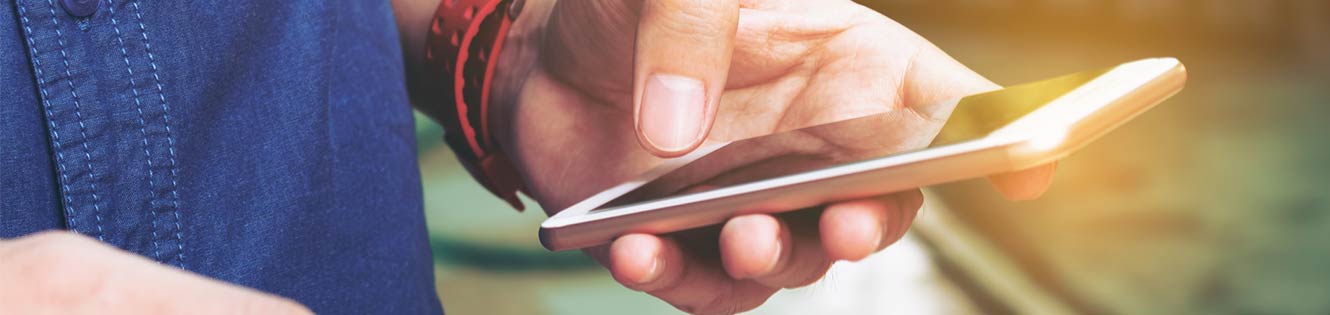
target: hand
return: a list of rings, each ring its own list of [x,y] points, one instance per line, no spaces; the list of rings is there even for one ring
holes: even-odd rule
[[[0,314],[313,314],[293,301],[202,277],[170,267],[160,265],[77,234],[66,232],[44,232],[20,238],[0,241],[0,299]]]
[[[765,0],[740,1],[696,0],[566,1],[556,4],[530,0],[504,46],[491,119],[498,142],[520,170],[528,192],[547,210],[558,211],[596,192],[644,172],[668,157],[684,154],[705,141],[729,141],[883,112],[892,113],[868,142],[855,135],[829,135],[819,139],[827,150],[846,143],[874,145],[894,152],[923,147],[935,136],[952,105],[940,101],[999,88],[906,28],[869,9],[847,1],[812,2]],[[681,233],[667,237],[638,234],[621,237],[612,244],[587,250],[625,286],[646,292],[688,312],[729,313],[754,308],[780,288],[803,286],[820,278],[835,260],[858,260],[900,239],[923,201],[917,190],[890,196],[831,204],[822,209],[778,215],[746,215],[731,219],[721,227]],[[1052,165],[991,178],[1003,194],[1013,199],[1035,198],[1049,185]]]

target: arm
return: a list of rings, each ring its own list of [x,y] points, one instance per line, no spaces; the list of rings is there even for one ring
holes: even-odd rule
[[[684,154],[706,141],[733,140],[876,113],[897,112],[900,119],[881,132],[894,135],[884,145],[903,150],[921,147],[931,141],[929,104],[998,87],[950,57],[923,38],[878,13],[848,1],[712,0],[590,0],[582,1],[529,1],[505,42],[490,104],[494,141],[515,165],[526,192],[552,213],[592,194],[642,173],[670,157]],[[830,204],[822,208],[776,216],[759,214],[734,217],[718,229],[704,229],[668,236],[633,234],[585,252],[604,265],[623,286],[646,292],[689,312],[725,313],[754,308],[780,289],[805,285],[819,279],[835,260],[859,260],[901,238],[923,201],[917,190],[888,196]],[[1017,199],[1034,198],[1047,187],[1050,167],[994,178],[1000,190]],[[404,47],[419,52],[422,48],[423,35],[404,33]],[[398,21],[423,33],[427,22]],[[399,18],[412,0],[396,0]]]
[[[408,78],[408,85],[414,96],[419,79],[424,62],[423,52],[430,22],[441,0],[392,0],[399,35],[404,59],[405,68]]]
[[[214,280],[156,263],[77,234],[63,231],[38,233],[14,239],[0,239],[0,299],[0,314],[66,314],[87,313],[110,314],[313,314],[309,310],[290,300]]]

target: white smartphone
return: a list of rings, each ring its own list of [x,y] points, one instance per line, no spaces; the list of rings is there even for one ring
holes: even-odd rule
[[[787,212],[833,202],[883,195],[921,187],[1025,169],[1058,160],[1180,91],[1186,80],[1185,67],[1175,58],[1153,58],[1126,63],[1109,69],[1088,71],[970,96],[938,105],[951,110],[943,123],[932,124],[937,135],[931,143],[912,144],[923,149],[900,152],[900,145],[880,145],[873,140],[891,136],[872,133],[870,128],[901,128],[880,124],[901,113],[889,112],[730,142],[706,145],[683,157],[671,159],[639,177],[592,196],[543,221],[539,234],[541,243],[552,252],[601,245],[628,233],[662,234],[722,223],[727,219],[742,214]],[[829,136],[848,136],[834,144],[824,140]]]

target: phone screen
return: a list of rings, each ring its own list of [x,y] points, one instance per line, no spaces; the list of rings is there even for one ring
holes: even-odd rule
[[[910,126],[891,125],[902,121],[899,111],[871,115],[720,144],[710,152],[700,156],[621,196],[592,211],[597,212],[665,197],[702,192],[724,187],[749,183],[931,148],[979,139],[999,129],[1105,73],[1110,69],[1078,73],[975,95],[930,106],[954,106],[944,122],[923,122]],[[905,140],[890,131],[894,128],[924,128],[935,135],[930,143],[915,139]]]

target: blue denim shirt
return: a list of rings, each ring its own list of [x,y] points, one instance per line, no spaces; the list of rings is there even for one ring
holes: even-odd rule
[[[0,4],[0,239],[51,229],[69,229],[157,261],[222,280],[292,298],[321,313],[440,313],[424,223],[413,127],[392,10],[387,1],[286,0],[178,1],[100,0],[92,16],[74,17],[59,0],[12,0]]]

